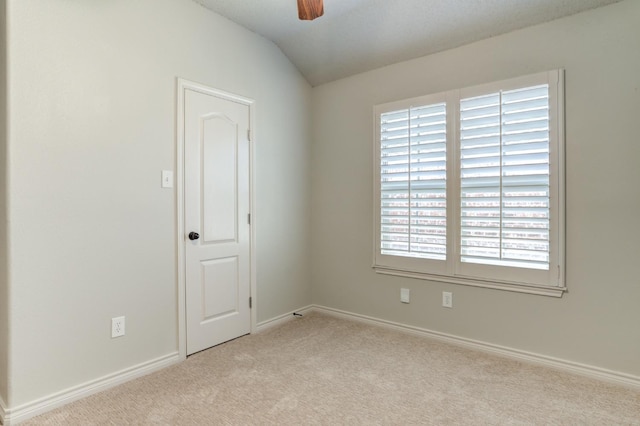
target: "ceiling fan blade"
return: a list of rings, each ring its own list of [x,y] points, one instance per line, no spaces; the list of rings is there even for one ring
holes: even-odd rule
[[[323,0],[297,0],[298,4],[298,12],[300,20],[312,20],[317,18],[323,15],[324,11],[323,6]]]

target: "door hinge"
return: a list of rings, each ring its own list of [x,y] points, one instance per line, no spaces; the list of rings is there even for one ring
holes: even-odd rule
[[[249,297],[249,307],[251,310],[252,306],[252,297]]]
[[[251,130],[249,129],[247,129],[247,140],[250,141],[251,141]]]
[[[247,217],[247,221],[250,226],[251,224],[251,214],[248,214]]]

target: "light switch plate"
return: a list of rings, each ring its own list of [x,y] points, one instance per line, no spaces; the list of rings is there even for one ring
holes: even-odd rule
[[[162,188],[173,188],[173,171],[167,170],[163,170],[162,173]]]

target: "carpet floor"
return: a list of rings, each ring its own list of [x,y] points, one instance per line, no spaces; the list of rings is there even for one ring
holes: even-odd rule
[[[640,391],[630,389],[443,343],[425,338],[316,313],[310,314],[257,334],[246,336],[191,356],[183,362],[28,420],[25,425],[276,425],[287,424],[334,425],[347,424],[398,425],[640,425]]]

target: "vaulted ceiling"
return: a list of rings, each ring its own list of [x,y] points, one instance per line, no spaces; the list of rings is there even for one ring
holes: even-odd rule
[[[194,0],[209,9],[273,41],[285,54],[313,86],[394,63],[419,57],[511,31],[620,1],[616,0],[324,0],[325,15],[313,21],[298,21],[296,0]]]

